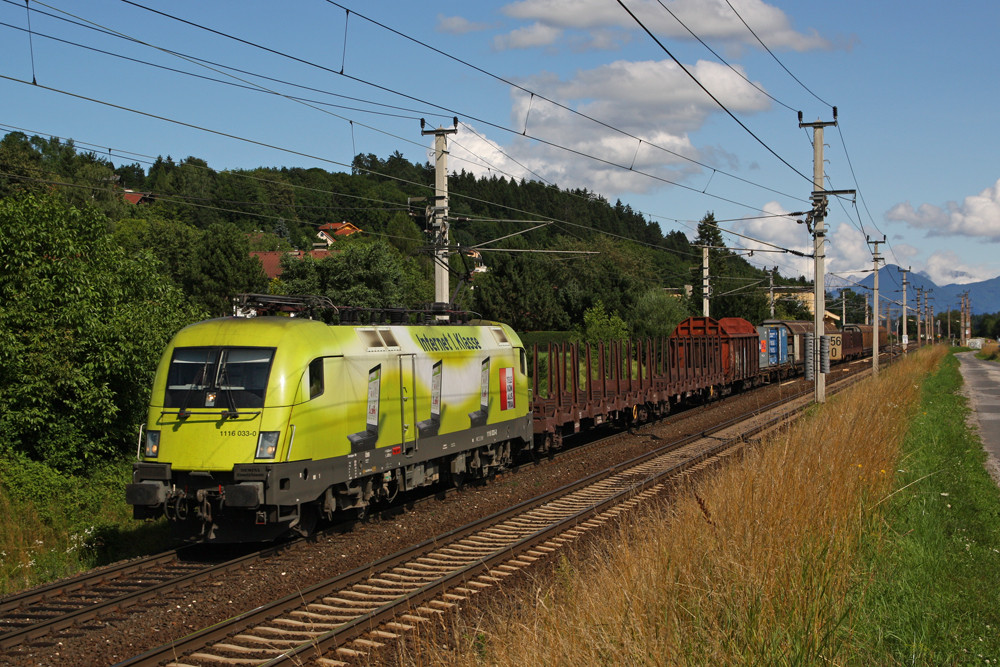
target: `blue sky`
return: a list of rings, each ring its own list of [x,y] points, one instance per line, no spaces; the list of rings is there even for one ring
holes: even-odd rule
[[[106,154],[117,164],[155,159],[156,155],[203,158],[215,169],[296,166],[342,170],[357,152],[386,157],[396,150],[412,161],[426,161],[432,138],[420,136],[420,117],[433,126],[461,122],[450,143],[452,169],[538,179],[567,188],[584,188],[633,206],[668,231],[678,229],[693,237],[695,223],[710,210],[722,221],[732,247],[766,248],[745,237],[811,253],[811,240],[803,226],[779,214],[808,210],[813,158],[810,133],[798,127],[797,110],[809,121],[832,121],[832,106],[838,106],[838,125],[825,130],[827,188],[859,190],[858,200],[830,202],[828,271],[857,275],[872,264],[865,236],[889,240],[883,250],[889,262],[924,271],[938,284],[971,282],[1000,276],[1000,141],[994,124],[1000,2],[980,0],[944,5],[922,1],[764,2],[757,0],[524,0],[513,2],[225,2],[30,1],[31,40],[24,1],[1,0],[0,16],[0,128],[69,138]],[[750,260],[792,276],[811,275],[811,261],[794,255],[756,252]],[[667,50],[733,115],[734,119],[678,66]],[[631,10],[661,44],[649,36],[621,5]]]

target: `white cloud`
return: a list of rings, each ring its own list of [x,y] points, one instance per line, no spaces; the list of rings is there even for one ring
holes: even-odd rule
[[[911,244],[899,242],[901,243],[894,243],[891,247],[892,254],[889,257],[891,261],[901,266],[909,266],[908,262],[910,262],[919,255],[921,251]]]
[[[676,19],[656,0],[631,1],[628,6],[640,21],[656,35],[670,39],[693,39],[680,21],[703,39],[726,40],[759,48],[759,44],[740,19],[741,16],[770,48],[800,51],[831,48],[831,44],[814,30],[797,33],[783,11],[759,0],[745,0],[733,3],[740,16],[736,15],[725,0],[676,0],[667,4]],[[591,30],[601,28],[619,28],[635,31],[642,30],[635,20],[616,3],[605,0],[521,0],[505,6],[502,10],[506,15],[517,19],[534,21],[559,28],[577,30]]]
[[[567,79],[546,72],[518,82],[538,95],[526,95],[522,90],[512,90],[511,126],[540,141],[516,140],[510,148],[521,162],[532,164],[548,180],[595,190],[613,199],[627,192],[647,192],[681,180],[702,170],[692,160],[703,161],[688,134],[699,129],[712,114],[719,113],[718,108],[673,61],[617,61],[591,69],[579,70]],[[728,107],[745,114],[768,109],[769,101],[727,68],[711,62],[700,61],[689,67],[701,81],[705,82]],[[613,128],[583,117],[579,113],[598,120],[611,119]],[[734,157],[714,155],[713,161],[734,161]],[[554,105],[539,96],[560,102]]]
[[[967,196],[961,204],[951,201],[940,207],[925,203],[915,209],[909,201],[897,204],[886,213],[886,219],[905,222],[911,227],[928,230],[928,236],[949,235],[959,235],[984,238],[992,242],[1000,242],[1000,179],[995,184],[976,195]]]
[[[562,34],[563,30],[537,22],[532,25],[516,29],[505,35],[499,35],[494,38],[494,47],[498,50],[523,49],[549,46],[555,43]]]
[[[776,253],[771,251],[783,248],[807,255],[813,254],[812,238],[804,224],[800,224],[793,217],[777,217],[787,215],[788,211],[775,202],[769,202],[762,207],[762,217],[732,224],[724,223],[720,227],[731,229],[747,238],[732,236],[725,236],[727,244],[756,251],[754,256],[748,259],[757,266],[778,266],[781,274],[788,277],[796,277],[804,275],[810,278],[813,274],[813,259],[793,254]],[[752,239],[764,242],[759,244]]]
[[[436,31],[451,34],[465,34],[484,30],[488,28],[488,24],[473,22],[461,16],[457,16],[447,17],[439,14],[437,18],[437,24]]]
[[[696,147],[691,136],[721,111],[718,106],[672,58],[659,60],[619,60],[568,74],[539,73],[516,82],[535,96],[513,88],[510,126],[525,134],[503,144],[505,152],[515,156],[519,165],[499,152],[500,144],[459,136],[457,141],[469,144],[469,151],[484,150],[482,157],[502,171],[596,191],[612,200],[631,193],[646,193],[681,182],[703,171],[695,161],[737,170],[742,168],[736,156],[721,146]],[[642,32],[633,19],[616,3],[603,0],[522,0],[505,5],[501,11],[520,26],[493,39],[496,50],[568,48],[577,51],[616,49]],[[771,102],[766,95],[746,83],[747,73],[737,65],[732,68],[714,61],[702,60],[683,66],[730,111],[745,116],[769,110]],[[668,6],[700,36],[738,44],[755,40],[725,0],[674,0]],[[759,0],[730,0],[761,38],[773,48],[828,48],[826,42],[794,31],[785,13]],[[630,0],[629,7],[659,36],[692,39],[688,33],[656,0]],[[560,102],[551,104],[539,96]]]
[[[958,254],[950,250],[937,250],[930,255],[922,269],[937,285],[954,284],[964,284],[983,281],[995,277],[995,268],[987,265],[974,265],[963,262]]]
[[[739,223],[731,229],[747,236],[767,243],[756,243],[752,240],[736,237],[731,241],[740,247],[755,250],[755,255],[749,261],[759,266],[778,266],[781,274],[787,277],[805,276],[811,280],[815,269],[813,238],[805,224],[798,223],[795,218],[779,217],[789,213],[774,201],[763,205],[764,217]],[[865,236],[852,225],[846,222],[829,224],[825,252],[825,274],[858,274],[872,269],[872,257]],[[785,254],[770,252],[776,250],[775,246],[797,252]]]

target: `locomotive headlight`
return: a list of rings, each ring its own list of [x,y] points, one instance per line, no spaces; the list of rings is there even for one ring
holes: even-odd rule
[[[148,458],[154,458],[158,456],[160,437],[160,431],[154,430],[150,430],[146,432],[144,452],[144,456]]]
[[[280,431],[260,431],[255,458],[262,459],[271,459],[275,458],[280,434]]]

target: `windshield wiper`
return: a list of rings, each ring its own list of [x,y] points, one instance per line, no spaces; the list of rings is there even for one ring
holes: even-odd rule
[[[219,379],[218,385],[220,390],[224,391],[229,409],[222,412],[222,418],[225,419],[230,417],[235,418],[240,417],[239,412],[232,394],[231,386],[228,379],[228,359],[222,361],[222,367],[218,375]]]
[[[201,383],[206,375],[210,361],[206,359],[198,375],[196,376],[186,392],[178,413],[178,417],[183,420],[187,418],[190,413],[188,413],[187,408],[192,393],[196,387],[202,387]]]

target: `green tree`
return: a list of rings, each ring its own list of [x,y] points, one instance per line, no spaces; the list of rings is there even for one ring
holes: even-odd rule
[[[848,288],[841,291],[840,295],[835,299],[829,299],[826,301],[827,309],[839,315],[844,314],[846,305],[846,317],[843,323],[848,323],[857,324],[865,322],[866,314],[868,307],[868,299],[866,295],[858,293]]]
[[[394,247],[382,241],[347,241],[337,243],[337,252],[317,261],[307,256],[300,259],[289,257],[282,259],[283,272],[281,278],[283,293],[295,295],[321,295],[329,297],[335,305],[362,308],[414,307],[431,299],[432,289],[413,260],[402,257]]]
[[[559,282],[556,278],[552,264],[538,257],[527,254],[506,255],[501,253],[489,253],[487,257],[489,272],[475,277],[474,292],[475,309],[483,318],[505,322],[518,331],[530,331],[564,329],[569,327],[569,318],[559,302]]]
[[[764,272],[751,266],[748,262],[727,249],[713,213],[709,212],[699,223],[697,237],[692,246],[708,246],[710,285],[710,313],[713,318],[740,317],[757,324],[769,316],[769,304],[764,286],[766,277]],[[696,287],[692,295],[691,309],[698,312],[702,311],[703,285],[700,269],[693,270],[692,280]]]
[[[143,418],[155,365],[170,336],[183,325],[202,317],[175,287],[158,273],[156,260],[148,252],[132,253],[118,247],[107,233],[108,221],[93,208],[75,208],[55,196],[0,200],[0,440],[0,449],[12,450],[66,471],[82,470],[95,460],[118,456],[134,448],[135,430]]]
[[[686,300],[668,293],[661,289],[653,289],[642,294],[637,301],[634,308],[630,313],[629,325],[634,335],[639,338],[655,338],[670,335],[679,323],[690,316],[686,306]]]
[[[141,218],[126,218],[115,223],[113,235],[117,244],[132,254],[139,254],[145,251],[151,252],[159,261],[159,270],[176,285],[190,294],[196,273],[194,259],[200,245],[203,232],[186,223],[160,218],[154,215]]]
[[[200,238],[192,259],[188,292],[197,303],[214,316],[231,315],[233,298],[240,293],[258,293],[266,290],[268,282],[259,260],[250,254],[248,237],[232,223],[217,223],[210,226]]]
[[[627,323],[616,314],[607,312],[599,300],[594,306],[586,310],[583,317],[583,329],[581,333],[584,341],[596,343],[601,341],[620,340],[629,337],[629,329]]]

